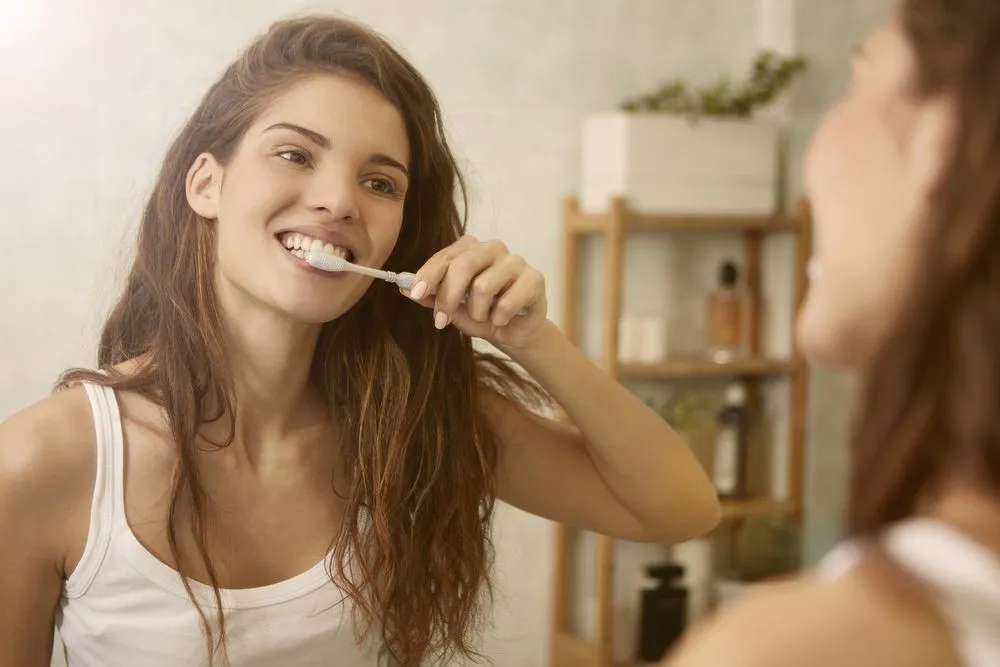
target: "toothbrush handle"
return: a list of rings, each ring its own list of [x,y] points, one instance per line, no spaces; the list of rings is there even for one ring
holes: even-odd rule
[[[415,274],[407,272],[396,273],[394,282],[400,289],[411,290],[416,278]],[[517,314],[519,316],[523,316],[528,314],[528,309],[522,307]],[[469,299],[469,294],[467,291],[460,302],[464,303]],[[497,301],[494,298],[494,303]]]

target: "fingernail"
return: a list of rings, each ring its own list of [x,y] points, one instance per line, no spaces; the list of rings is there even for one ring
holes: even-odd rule
[[[415,300],[420,300],[425,294],[427,290],[427,285],[424,281],[420,281],[413,285],[410,291],[410,296]]]
[[[440,330],[447,326],[450,320],[447,314],[443,312],[438,312],[435,316],[435,327]]]

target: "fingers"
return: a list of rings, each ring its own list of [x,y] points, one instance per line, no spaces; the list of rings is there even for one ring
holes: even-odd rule
[[[507,256],[506,248],[498,242],[486,242],[475,246],[454,257],[448,264],[436,290],[435,310],[436,316],[442,312],[451,318],[461,305],[464,298],[469,294],[471,300],[475,300],[475,307],[481,312],[489,313],[490,300],[483,299],[483,295],[475,292],[474,283],[480,275],[487,273]],[[473,304],[466,304],[468,310]]]
[[[464,323],[462,327],[483,325],[498,327],[506,326],[512,319],[543,300],[545,287],[542,275],[528,265],[522,257],[509,252],[501,241],[480,242],[472,236],[466,236],[432,256],[416,273],[417,278],[407,296],[423,305],[434,309],[435,327],[442,329],[457,318]]]
[[[491,311],[495,312],[494,302],[513,284],[527,267],[526,261],[518,255],[508,254],[479,273],[471,281],[471,287],[468,291],[468,296],[465,306],[470,317],[476,322],[485,322],[491,318]]]
[[[416,273],[416,279],[410,291],[411,297],[418,301],[437,292],[438,287],[448,269],[451,262],[469,249],[476,247],[478,240],[471,236],[463,236],[459,240],[434,254]]]
[[[510,285],[498,297],[492,309],[491,322],[495,327],[506,327],[522,309],[530,310],[543,298],[545,291],[544,276],[535,269],[528,268],[518,273]]]

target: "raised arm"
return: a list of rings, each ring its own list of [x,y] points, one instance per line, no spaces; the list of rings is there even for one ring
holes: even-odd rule
[[[499,397],[487,401],[503,446],[499,485],[500,498],[533,513],[617,537],[645,541],[681,542],[710,531],[720,520],[720,507],[713,485],[693,453],[664,420],[632,394],[591,363],[547,317],[547,301],[543,276],[498,241],[482,242],[468,235],[437,253],[420,268],[409,296],[432,310],[438,329],[453,324],[468,335],[489,340],[518,363],[558,402],[576,426],[572,428],[530,415]]]
[[[563,408],[575,427],[533,415],[499,397],[491,399],[491,411],[502,441],[499,492],[501,499],[533,513],[604,534],[636,541],[679,543],[710,531],[720,521],[720,507],[713,485],[693,453],[661,417],[590,362],[554,325],[546,322],[534,346],[512,352],[512,356]]]

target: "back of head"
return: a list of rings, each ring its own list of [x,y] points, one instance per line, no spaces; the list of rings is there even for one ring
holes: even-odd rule
[[[945,484],[956,481],[981,487],[1000,499],[1000,4],[992,0],[903,0],[897,19],[913,53],[916,71],[913,94],[920,99],[944,99],[952,114],[951,138],[943,166],[922,217],[917,265],[900,313],[867,367],[852,452],[850,532],[868,534],[914,513]]]
[[[473,631],[483,616],[483,593],[489,589],[490,532],[497,451],[493,431],[479,407],[483,384],[511,394],[526,388],[522,379],[500,362],[474,353],[470,341],[453,327],[437,332],[421,307],[383,285],[373,285],[355,306],[322,328],[311,376],[343,428],[342,463],[347,472],[346,517],[335,550],[337,569],[332,574],[353,598],[361,628],[377,632],[396,664],[416,665],[431,654],[472,653]],[[237,410],[226,355],[226,342],[213,281],[217,243],[215,227],[192,211],[185,194],[185,179],[196,157],[207,152],[225,166],[250,126],[270,101],[304,78],[329,73],[363,82],[389,101],[403,117],[410,146],[410,177],[399,238],[385,268],[411,271],[464,233],[464,223],[456,202],[456,185],[462,184],[442,128],[440,111],[432,91],[414,68],[378,35],[351,22],[329,17],[306,17],[277,23],[242,54],[210,89],[169,150],[141,221],[136,256],[122,295],[101,334],[99,362],[109,376],[78,370],[64,376],[64,383],[83,379],[141,392],[164,408],[179,452],[181,476],[173,492],[187,494],[198,546],[205,557],[205,499],[197,481],[194,443],[203,423],[220,418],[234,419]],[[181,573],[186,567],[176,549],[177,516],[171,515],[170,540]],[[138,370],[124,374],[111,368],[130,360]],[[350,556],[352,577],[340,568]],[[211,582],[217,589],[214,570],[208,558]]]

